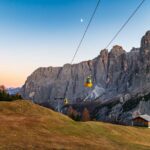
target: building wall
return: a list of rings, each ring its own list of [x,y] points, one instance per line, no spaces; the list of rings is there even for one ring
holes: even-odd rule
[[[139,126],[148,127],[149,126],[150,128],[150,122],[147,121],[139,117],[139,118],[134,119],[133,122],[134,127],[135,126]]]

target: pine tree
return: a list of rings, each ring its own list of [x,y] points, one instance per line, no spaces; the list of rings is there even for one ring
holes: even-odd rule
[[[72,118],[73,114],[73,110],[72,106],[69,106],[67,113],[67,117],[68,116]]]
[[[82,113],[82,121],[89,121],[90,120],[90,116],[89,112],[87,108],[84,108],[83,112]]]
[[[76,121],[80,121],[81,119],[80,115],[76,110],[71,107],[73,106],[69,106],[67,113],[67,115],[71,118]]]
[[[0,86],[0,101],[8,101],[19,100],[20,99],[21,100],[22,99],[21,95],[17,93],[18,94],[11,95],[8,93],[7,92],[5,86],[1,85]]]

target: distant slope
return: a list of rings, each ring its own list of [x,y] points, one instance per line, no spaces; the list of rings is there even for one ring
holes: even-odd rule
[[[6,89],[8,94],[12,95],[16,95],[14,94],[20,93],[21,88],[19,87],[17,88],[8,88]]]
[[[39,106],[28,101],[15,101],[13,102],[0,102],[0,149],[5,150],[13,150],[28,149],[26,150],[35,149],[43,150],[48,149],[73,149],[77,150],[84,149],[95,150],[93,149],[101,150],[99,149],[112,150],[120,149],[125,150],[145,150],[150,149],[150,129],[144,128],[130,127],[98,122],[76,122],[63,115],[43,107]]]

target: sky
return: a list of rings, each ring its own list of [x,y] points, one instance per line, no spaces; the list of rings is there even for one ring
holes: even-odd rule
[[[0,0],[0,85],[4,85],[7,87],[19,87],[23,85],[30,74],[39,67],[58,66],[62,66],[67,63],[70,63],[71,60],[87,24],[97,3],[97,0]],[[99,7],[82,44],[74,61],[76,63],[86,60],[92,59],[98,55],[102,49],[104,49],[108,43],[121,26],[127,19],[133,11],[139,4],[142,0],[101,0]],[[139,47],[141,38],[147,30],[150,30],[150,0],[146,0],[146,1],[133,18],[110,46],[109,50],[116,44],[122,46],[126,51],[130,51],[132,47]]]

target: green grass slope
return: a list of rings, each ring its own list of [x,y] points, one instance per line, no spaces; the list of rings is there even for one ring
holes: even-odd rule
[[[121,150],[146,150],[150,149],[150,129],[145,128],[131,127],[110,124],[106,123],[96,122],[76,122],[67,117],[63,115],[43,107],[39,106],[28,101],[16,101],[12,102],[0,102],[0,149],[3,150],[37,150],[65,149],[84,150]]]

